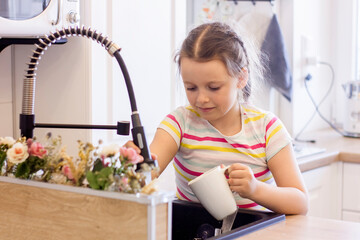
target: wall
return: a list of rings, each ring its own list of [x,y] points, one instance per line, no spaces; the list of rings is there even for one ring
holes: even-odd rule
[[[185,33],[185,13],[186,5],[177,1],[149,1],[138,0],[129,2],[117,1],[81,1],[81,25],[89,26],[107,36],[122,48],[121,53],[128,68],[132,81],[142,122],[150,141],[159,123],[166,114],[177,105],[174,97],[176,82],[176,71],[172,59],[176,46]],[[58,123],[107,124],[116,125],[117,121],[126,120],[130,121],[130,106],[124,81],[117,62],[99,44],[87,39],[78,37],[68,37],[68,43],[61,45],[51,45],[43,56],[38,67],[37,76],[35,108],[36,122]],[[15,45],[4,50],[0,55],[1,85],[0,109],[7,116],[1,120],[0,136],[8,135],[19,136],[18,121],[18,116],[21,111],[23,74],[33,46],[29,45]],[[95,130],[73,130],[35,129],[34,135],[40,138],[50,131],[54,134],[60,134],[72,153],[76,153],[76,141],[79,139],[96,143],[100,138],[106,142],[116,141],[121,144],[131,138],[116,136],[115,131]]]
[[[0,81],[1,85],[0,90],[0,111],[1,115],[0,120],[0,136],[13,136],[13,104],[12,77],[11,79],[12,72],[11,63],[12,65],[11,56],[12,52],[10,47],[5,48],[0,54]]]
[[[334,38],[335,34],[331,26],[335,25],[335,21],[333,17],[334,1],[325,1],[295,0],[292,5],[294,14],[293,31],[293,49],[292,62],[293,60],[294,100],[292,105],[293,111],[293,133],[298,133],[314,112],[314,108],[305,89],[304,78],[309,72],[314,78],[308,83],[309,89],[317,104],[326,92],[330,84],[331,80],[330,69],[320,65],[313,66],[306,64],[306,58],[314,56],[321,60],[329,63],[334,66],[334,53],[333,49],[335,45]],[[305,129],[309,131],[316,129],[328,127],[324,121],[320,119],[317,113],[315,117]],[[332,106],[333,91],[321,107],[321,112],[329,119],[331,119],[330,110]]]
[[[81,1],[81,24],[90,25],[107,35],[122,47],[122,54],[129,69],[133,82],[143,123],[151,139],[157,124],[169,110],[182,103],[182,99],[174,96],[181,96],[175,66],[171,61],[174,52],[185,35],[185,10],[191,10],[189,1],[155,1],[151,3],[138,0],[130,3],[121,1],[108,1],[104,4],[98,1]],[[294,99],[291,104],[278,94],[271,96],[270,106],[281,118],[290,132],[295,136],[314,113],[314,108],[305,90],[303,80],[306,73],[312,73],[313,79],[309,84],[310,91],[317,102],[322,98],[330,82],[330,70],[325,66],[306,66],[305,55],[316,55],[321,60],[331,63],[335,70],[336,83],[331,94],[319,109],[329,120],[342,124],[344,99],[341,83],[353,79],[353,66],[352,62],[354,41],[352,37],[354,1],[324,0],[313,1],[309,0],[276,0],[275,4],[288,51],[293,72],[294,90]],[[98,44],[86,39],[74,39],[62,46],[53,46],[48,49],[39,64],[35,112],[38,121],[105,124],[115,124],[117,120],[129,120],[129,109],[127,94],[124,90],[123,81],[116,62]],[[11,135],[18,136],[18,116],[21,106],[22,82],[25,65],[33,46],[17,45],[6,49],[0,53],[1,84],[0,95],[0,110],[3,116],[1,120],[0,135]],[[100,138],[110,141],[124,141],[111,132],[105,131],[75,131],[61,130],[61,134],[71,143],[80,137],[93,142]],[[317,114],[305,130],[309,131],[329,127]],[[36,130],[37,135],[41,136],[48,130]]]

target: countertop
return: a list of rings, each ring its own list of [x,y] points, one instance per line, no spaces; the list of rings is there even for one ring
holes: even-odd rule
[[[327,150],[325,152],[317,154],[311,156],[298,159],[299,167],[302,172],[330,164],[333,162],[338,161],[360,163],[360,138],[343,137],[338,133],[331,129],[327,129],[319,131],[314,132],[308,137],[316,141],[316,143],[308,143],[305,145],[309,147],[320,148],[324,148]]]
[[[309,239],[314,240],[331,240],[360,239],[360,223],[341,221],[337,220],[313,217],[297,215],[286,216],[286,220],[282,222],[274,224],[239,238],[239,240],[263,239],[270,240],[288,239],[295,240],[305,240]]]
[[[314,217],[297,215],[287,215],[285,221],[269,226],[244,236],[238,239],[296,239],[327,239],[325,240],[334,239],[360,239],[360,223]],[[307,144],[309,147],[326,148],[325,152],[316,154],[311,156],[298,159],[299,167],[302,172],[330,164],[337,161],[360,163],[360,138],[354,138],[344,137],[333,130],[329,129],[312,132],[309,138],[316,140],[316,143],[311,143]]]

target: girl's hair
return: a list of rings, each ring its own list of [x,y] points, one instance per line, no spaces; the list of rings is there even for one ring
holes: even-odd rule
[[[243,68],[246,67],[248,71],[248,82],[243,91],[243,100],[247,101],[251,94],[251,90],[253,78],[262,78],[262,69],[258,55],[254,47],[251,46],[249,41],[246,45],[244,40],[227,24],[218,22],[213,22],[211,23],[207,23],[200,25],[192,30],[184,41],[179,52],[175,56],[175,60],[177,63],[180,70],[181,68],[181,58],[186,57],[199,62],[205,62],[213,60],[220,60],[225,65],[230,76],[237,77],[243,74]]]

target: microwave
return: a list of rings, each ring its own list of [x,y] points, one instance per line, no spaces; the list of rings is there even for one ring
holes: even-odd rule
[[[80,18],[80,14],[79,10],[80,6],[80,0],[0,0],[0,38],[37,38],[44,35],[59,29],[66,28],[70,26],[79,26]]]

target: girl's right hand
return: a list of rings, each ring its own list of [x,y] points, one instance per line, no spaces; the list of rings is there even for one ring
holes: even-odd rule
[[[126,142],[123,146],[127,148],[131,148],[135,149],[135,150],[137,154],[141,154],[141,150],[132,140],[128,140],[130,141]],[[157,160],[157,155],[152,153],[151,152],[151,157],[153,160]]]
[[[123,147],[130,148],[131,148],[135,149],[138,154],[142,153],[141,152],[140,148],[138,146],[137,147],[133,141],[130,140],[124,144]]]

